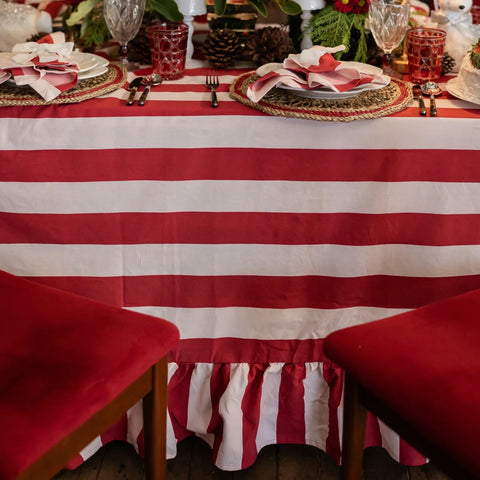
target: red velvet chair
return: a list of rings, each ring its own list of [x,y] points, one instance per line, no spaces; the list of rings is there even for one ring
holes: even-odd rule
[[[143,397],[145,454],[147,478],[157,480],[166,479],[166,448],[167,354],[177,343],[179,336],[177,327],[164,320],[106,305],[66,292],[47,287],[0,271],[0,476],[1,480],[22,479],[40,480],[49,479],[59,471],[88,443],[115,423],[135,403]]]
[[[325,354],[345,370],[344,418],[342,468],[343,478],[350,480],[359,479],[361,474],[366,414],[367,409],[377,416],[453,478],[461,480],[480,479],[480,289],[386,319],[337,331],[327,337],[324,344]]]

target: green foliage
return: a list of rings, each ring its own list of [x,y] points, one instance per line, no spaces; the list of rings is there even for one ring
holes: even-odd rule
[[[267,15],[267,11],[266,6],[263,0],[249,0],[249,3],[254,6],[259,13],[263,16],[266,17]]]
[[[74,10],[68,10],[64,13],[62,21],[66,32],[70,33],[75,38],[85,47],[90,48],[103,43],[110,35],[109,31],[104,19],[102,3],[98,4],[96,0],[86,0],[77,6],[79,7]]]
[[[100,46],[111,36],[103,16],[103,5],[102,0],[84,0],[79,3],[75,9],[66,11],[63,18],[63,23],[66,29],[74,35],[84,46],[89,47]],[[181,21],[184,17],[179,11],[175,0],[146,0],[146,13],[156,13],[171,21]],[[78,31],[77,25],[80,27]]]
[[[173,0],[147,0],[146,5],[146,13],[155,13],[160,15],[171,21],[179,22],[183,20],[183,16],[178,9],[177,3]]]
[[[335,58],[340,59],[348,55],[352,46],[352,38],[354,35],[359,37],[356,42],[356,50],[354,58],[355,61],[364,62],[367,60],[367,43],[364,24],[367,14],[356,14],[352,12],[346,13],[342,13],[338,11],[332,5],[328,5],[312,17],[306,30],[314,43],[327,47],[334,47],[342,44],[345,45],[345,51],[334,54]]]
[[[292,0],[273,0],[279,7],[283,12],[289,15],[296,15],[301,14],[302,10],[299,4]],[[267,11],[266,4],[269,0],[247,0],[262,16],[267,17]],[[226,8],[227,0],[214,0],[214,10],[217,15],[223,15]]]

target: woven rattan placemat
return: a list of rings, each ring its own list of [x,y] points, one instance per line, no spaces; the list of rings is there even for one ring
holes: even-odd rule
[[[18,87],[5,82],[0,85],[0,106],[48,105],[51,104],[58,104],[77,103],[106,94],[123,86],[126,83],[127,73],[125,69],[116,65],[109,65],[107,72],[99,76],[81,81],[74,87],[64,92],[50,102],[46,102],[39,94],[29,87]]]
[[[404,110],[411,102],[413,98],[411,88],[407,83],[392,78],[389,85],[381,89],[362,92],[357,96],[352,98],[333,100],[322,100],[303,97],[282,89],[273,88],[259,102],[255,103],[248,99],[246,92],[249,85],[259,77],[253,72],[248,72],[236,78],[230,87],[230,96],[241,103],[271,115],[327,121],[348,122],[361,119],[372,119],[392,114]]]

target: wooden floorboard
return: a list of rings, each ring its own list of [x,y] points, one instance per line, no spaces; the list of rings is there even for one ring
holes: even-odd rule
[[[242,471],[230,472],[222,471],[213,465],[211,448],[199,438],[189,437],[178,444],[177,458],[167,461],[167,480],[340,480],[340,469],[332,459],[322,451],[314,447],[301,445],[270,445],[261,450],[254,465]],[[61,472],[53,480],[144,480],[144,461],[127,442],[112,442],[104,447],[75,470]],[[364,460],[364,468],[362,480],[448,480],[448,478],[431,464],[418,467],[409,467],[396,463],[383,448],[376,447],[365,449]]]

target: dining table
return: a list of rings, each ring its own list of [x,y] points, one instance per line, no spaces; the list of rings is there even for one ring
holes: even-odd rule
[[[33,105],[5,105],[0,107],[0,270],[114,305],[167,319],[180,328],[180,346],[170,353],[167,457],[175,457],[177,443],[194,434],[211,445],[214,464],[225,470],[241,470],[253,464],[259,451],[268,444],[296,443],[317,446],[340,463],[342,416],[342,371],[322,353],[323,340],[331,332],[349,326],[377,320],[480,287],[480,105],[452,96],[445,88],[451,77],[441,77],[437,117],[419,116],[416,98],[399,111],[372,118],[319,120],[264,112],[231,96],[231,84],[254,67],[219,69],[218,108],[212,108],[205,78],[212,68],[201,62],[188,66],[182,78],[153,86],[144,106],[126,106],[128,82],[136,76],[130,71],[119,89],[81,102]],[[143,447],[141,406],[137,404],[113,427],[88,445],[70,464],[76,466],[112,439],[128,440],[141,454]],[[375,417],[369,417],[366,445],[382,445],[397,461],[414,466],[426,460]]]

